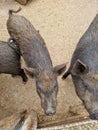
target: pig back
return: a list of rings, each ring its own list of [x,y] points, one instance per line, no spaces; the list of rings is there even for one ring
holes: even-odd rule
[[[7,25],[8,31],[11,37],[15,39],[18,44],[18,45],[20,49],[21,54],[23,57],[27,66],[29,67],[45,69],[51,69],[52,63],[50,56],[44,41],[43,39],[39,33],[34,27],[25,17],[17,15],[12,15],[10,16],[9,17],[9,18],[7,22]]]
[[[75,62],[78,58],[79,59],[85,64],[88,66],[89,66],[90,70],[92,70],[92,71],[96,69],[97,71],[98,65],[98,13],[92,22],[89,26],[87,30],[83,35],[79,41],[79,43],[78,43],[76,48],[73,54],[71,62],[71,68],[72,66]]]
[[[27,45],[20,48],[22,49],[20,49],[25,62],[28,67],[30,67],[42,69],[47,70],[51,70],[52,66],[52,62],[47,48],[43,40],[44,39],[41,39],[37,36],[36,35],[31,38],[29,38],[25,40],[26,44]]]
[[[31,21],[27,20],[24,16],[16,15],[12,15],[14,14],[10,15],[7,21],[7,28],[9,33],[11,37],[17,40],[19,39],[23,40],[21,39],[27,39],[25,38],[32,37],[34,34],[35,36],[37,32],[33,26],[30,22]]]
[[[20,62],[20,56],[16,53],[18,52],[14,52],[16,51],[14,50],[10,47],[9,46],[7,43],[7,42],[0,41],[0,73],[14,74],[18,74],[20,69],[20,65],[21,67]]]

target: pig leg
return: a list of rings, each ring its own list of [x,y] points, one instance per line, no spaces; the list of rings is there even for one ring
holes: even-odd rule
[[[26,83],[28,80],[28,78],[25,73],[23,69],[20,69],[19,73],[17,74],[12,74],[12,77],[21,76],[22,80],[22,81]]]
[[[70,71],[69,71],[65,72],[65,73],[62,77],[62,79],[66,79],[70,74]]]
[[[19,74],[22,78],[23,82],[27,82],[28,79],[23,69],[21,69],[20,72],[20,74]]]

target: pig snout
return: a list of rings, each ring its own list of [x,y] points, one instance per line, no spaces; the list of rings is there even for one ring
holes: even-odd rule
[[[44,87],[45,85],[46,84],[42,85],[42,82],[38,82],[37,80],[36,84],[37,92],[41,100],[41,105],[44,111],[44,113],[48,116],[54,115],[56,113],[57,99],[58,86],[57,82],[53,83],[50,87]],[[48,83],[49,85],[49,82]]]
[[[56,112],[56,101],[55,101],[48,99],[45,97],[44,102],[42,102],[42,108],[44,109],[44,113],[48,116],[54,115]]]
[[[45,111],[45,114],[48,116],[54,115],[56,113],[56,109],[52,107],[51,107],[49,108]]]
[[[54,115],[56,112],[56,107],[51,105],[52,104],[48,104],[46,111],[45,109],[45,114],[48,116]]]

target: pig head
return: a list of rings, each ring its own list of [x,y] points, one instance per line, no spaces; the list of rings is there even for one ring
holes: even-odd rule
[[[95,71],[90,71],[91,68],[87,65],[82,62],[83,61],[77,60],[73,67],[71,71],[72,78],[74,83],[77,94],[83,102],[83,103],[85,106],[85,107],[89,113],[92,120],[93,119],[97,119],[98,121],[98,72],[96,67],[96,71],[94,72]]]
[[[56,113],[57,99],[58,87],[57,76],[61,75],[65,70],[66,68],[66,64],[61,64],[63,65],[59,65],[53,68],[51,68],[51,72],[49,69],[49,71],[38,69],[31,68],[27,68],[25,69],[26,71],[31,77],[36,79],[36,86],[37,92],[40,98],[41,98],[41,102],[42,108],[43,108],[46,115],[52,115]]]
[[[75,86],[76,92],[80,99],[82,100],[85,107],[89,113],[91,119],[97,119],[98,121],[98,13],[90,25],[87,30],[84,34],[79,41],[75,50],[72,57],[70,66],[67,72],[63,75],[63,79],[67,79],[65,78],[70,74],[71,74],[73,82]]]

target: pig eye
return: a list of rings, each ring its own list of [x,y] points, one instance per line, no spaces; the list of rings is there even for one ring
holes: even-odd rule
[[[39,92],[41,92],[41,87],[39,83],[37,81],[36,84],[36,90]]]
[[[54,89],[57,89],[58,88],[58,84],[56,82],[54,85]]]
[[[56,83],[53,88],[52,93],[56,92],[57,94],[58,90],[58,84]]]
[[[37,85],[37,91],[40,92],[41,92],[41,90],[40,86]]]
[[[82,82],[82,84],[83,88],[88,89],[88,84],[84,82]]]
[[[57,84],[55,84],[54,87],[55,90],[57,88]]]
[[[37,88],[38,93],[43,93],[44,94],[45,93],[42,87],[43,86],[37,85],[36,90]]]

